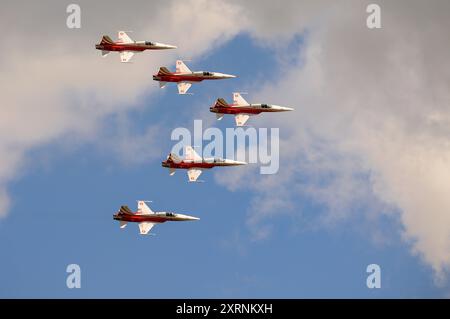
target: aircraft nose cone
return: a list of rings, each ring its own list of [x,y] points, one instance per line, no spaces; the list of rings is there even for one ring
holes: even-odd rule
[[[281,111],[292,111],[295,109],[288,107],[281,106],[275,105],[271,106],[276,110]]]
[[[231,164],[236,165],[247,165],[248,163],[244,161],[232,161]]]
[[[168,44],[161,43],[155,42],[157,43],[153,43],[153,44],[156,48],[163,49],[177,49],[177,46],[172,45]]]
[[[225,78],[236,78],[237,76],[229,74],[222,74],[222,77]]]
[[[161,46],[165,47],[163,48],[170,49],[177,49],[177,46],[165,44]]]
[[[200,220],[200,218],[188,215],[180,214],[178,214],[178,217],[182,218],[182,220],[191,221]]]

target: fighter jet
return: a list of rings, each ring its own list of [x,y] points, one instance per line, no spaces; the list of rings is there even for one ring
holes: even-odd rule
[[[178,87],[179,94],[186,94],[189,89],[193,83],[197,83],[206,80],[213,80],[233,78],[237,76],[215,72],[201,71],[197,71],[193,72],[187,67],[183,61],[177,59],[176,64],[176,72],[171,72],[165,67],[160,67],[160,68],[157,74],[153,75],[153,80],[159,81],[160,88],[164,88],[168,82],[176,82]]]
[[[186,146],[185,151],[185,157],[186,158],[182,159],[172,153],[169,154],[166,160],[161,163],[163,167],[169,168],[169,172],[170,176],[175,174],[176,169],[187,169],[187,171],[189,182],[196,182],[198,178],[201,174],[203,169],[210,169],[216,166],[229,166],[246,165],[246,162],[217,158],[203,158],[199,156],[191,146]]]
[[[139,53],[146,50],[155,50],[172,49],[176,49],[176,46],[161,43],[146,41],[134,41],[128,36],[126,32],[122,31],[118,31],[118,41],[114,42],[109,36],[105,35],[102,38],[100,43],[95,45],[95,49],[102,50],[102,56],[104,57],[108,55],[111,51],[115,51],[120,52],[120,60],[124,63],[129,62],[135,53]]]
[[[148,234],[155,224],[162,223],[169,221],[190,221],[199,220],[199,218],[187,215],[182,214],[178,214],[170,212],[153,212],[147,205],[145,201],[140,200],[138,203],[138,208],[137,212],[133,213],[127,206],[121,206],[119,211],[113,215],[113,219],[120,221],[120,227],[121,229],[125,228],[128,222],[135,222],[139,223],[140,234],[144,235]]]
[[[233,104],[228,104],[223,98],[219,98],[211,108],[210,106],[210,111],[216,114],[217,119],[220,120],[223,118],[224,114],[230,114],[235,115],[236,126],[242,126],[246,123],[250,116],[257,115],[263,112],[274,112],[293,111],[294,109],[287,107],[280,106],[276,105],[264,104],[250,104],[242,97],[240,93],[235,92],[233,95]]]

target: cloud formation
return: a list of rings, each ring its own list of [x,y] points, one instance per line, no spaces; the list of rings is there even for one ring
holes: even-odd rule
[[[273,189],[278,189],[283,196],[281,200],[269,192],[255,207],[263,213],[250,213],[250,221],[259,220],[286,209],[294,196],[305,196],[328,207],[327,220],[345,217],[359,207],[361,211],[374,210],[381,214],[389,207],[391,212],[399,212],[403,238],[411,244],[413,252],[420,255],[441,278],[450,265],[450,126],[450,64],[448,60],[450,44],[446,39],[450,24],[445,12],[450,12],[450,3],[443,1],[435,1],[426,4],[419,1],[378,2],[382,10],[382,29],[370,31],[365,24],[367,3],[354,0],[327,6],[324,2],[318,16],[326,17],[313,25],[287,26],[285,31],[291,35],[304,32],[307,44],[298,51],[297,62],[283,73],[283,79],[275,83],[269,83],[251,98],[294,107],[296,111],[288,116],[258,119],[258,125],[283,127],[285,134],[284,147],[290,158],[283,158],[287,172],[248,185],[254,190]],[[291,9],[287,12],[301,12],[302,5],[298,4],[298,10]],[[262,206],[271,203],[267,212]],[[234,185],[246,185],[235,180]],[[283,21],[290,21],[289,17],[283,17]]]
[[[45,3],[11,2],[2,5],[0,16],[0,25],[6,32],[2,41],[9,43],[8,48],[0,53],[0,86],[4,92],[0,112],[0,216],[5,216],[9,208],[10,200],[7,194],[7,185],[23,168],[30,150],[70,136],[74,140],[95,140],[99,135],[98,129],[108,115],[124,113],[134,107],[140,96],[151,93],[157,89],[151,78],[152,73],[161,65],[172,63],[181,54],[192,58],[206,53],[233,37],[239,30],[233,26],[231,16],[236,15],[237,6],[200,0],[184,2],[161,1],[157,2],[137,1],[132,5],[119,1],[105,1],[101,3],[80,1],[82,25],[81,29],[67,29],[65,4],[51,1]],[[133,64],[121,64],[117,55],[113,53],[103,59],[93,47],[103,34],[109,34],[114,38],[118,27],[140,31],[132,34],[137,40],[144,39],[178,44],[180,51],[148,52],[135,56]],[[121,143],[125,137],[118,139],[117,147],[130,147],[130,143]],[[202,19],[191,19],[193,12],[202,12]],[[134,140],[133,148],[138,141],[147,142],[148,137]],[[159,12],[153,15],[149,18],[149,12]],[[123,21],[134,24],[122,25]],[[15,23],[10,23],[13,16]]]

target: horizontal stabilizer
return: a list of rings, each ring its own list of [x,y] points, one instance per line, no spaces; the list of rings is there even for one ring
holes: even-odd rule
[[[161,81],[159,83],[160,88],[164,88],[167,84],[167,82]]]
[[[216,113],[216,119],[218,120],[222,120],[222,119],[224,115],[223,113]]]

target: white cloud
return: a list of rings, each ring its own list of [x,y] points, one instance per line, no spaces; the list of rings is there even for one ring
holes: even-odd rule
[[[328,207],[327,220],[345,217],[353,212],[355,206],[366,210],[384,212],[387,204],[394,211],[399,211],[405,240],[411,243],[413,252],[419,254],[435,271],[438,277],[443,275],[450,265],[450,142],[449,134],[450,102],[450,64],[448,60],[450,49],[446,31],[450,29],[450,22],[444,13],[450,10],[449,2],[435,1],[426,4],[419,1],[390,2],[378,1],[382,9],[382,30],[368,30],[365,25],[365,3],[348,1],[334,6],[324,6],[321,15],[327,17],[308,30],[305,50],[298,53],[299,63],[286,70],[281,81],[268,84],[251,98],[296,107],[294,114],[258,118],[258,125],[283,127],[287,151],[281,152],[282,157],[290,154],[285,163],[291,173],[273,177],[273,188],[287,193],[286,199],[295,194],[312,198]],[[280,199],[269,192],[264,192],[265,184],[258,181],[248,186],[263,193],[265,205],[279,205]],[[284,31],[290,35],[304,31],[295,27]],[[236,177],[235,185],[244,185],[248,179]],[[269,214],[263,210],[257,217],[264,220]],[[250,221],[256,219],[251,213]],[[273,215],[281,211],[272,210]]]
[[[136,2],[134,6],[123,2],[106,1],[102,3],[81,2],[82,29],[70,30],[65,26],[66,12],[64,4],[52,2],[5,4],[0,12],[0,28],[9,31],[4,34],[2,41],[9,43],[8,48],[0,53],[0,85],[3,93],[0,115],[0,216],[4,216],[8,209],[10,200],[7,195],[7,183],[17,176],[31,149],[71,136],[79,140],[93,140],[99,136],[98,130],[106,116],[124,112],[135,106],[140,96],[157,90],[157,84],[152,82],[152,74],[161,65],[171,65],[180,54],[195,57],[207,53],[229,39],[238,32],[231,17],[237,14],[237,7],[218,1],[191,0],[187,1]],[[131,35],[137,39],[144,39],[177,44],[180,49],[176,51],[147,52],[134,56],[134,64],[120,64],[117,54],[112,53],[103,60],[93,46],[104,35],[126,27],[136,27],[139,31]],[[134,138],[134,143],[130,145],[127,135],[118,138],[116,147],[120,150],[119,154],[139,147],[138,142],[147,143],[149,138]],[[9,18],[21,16],[15,23],[8,25]],[[133,25],[118,25],[119,21],[133,21]],[[201,20],[195,17],[196,12],[201,12]]]

